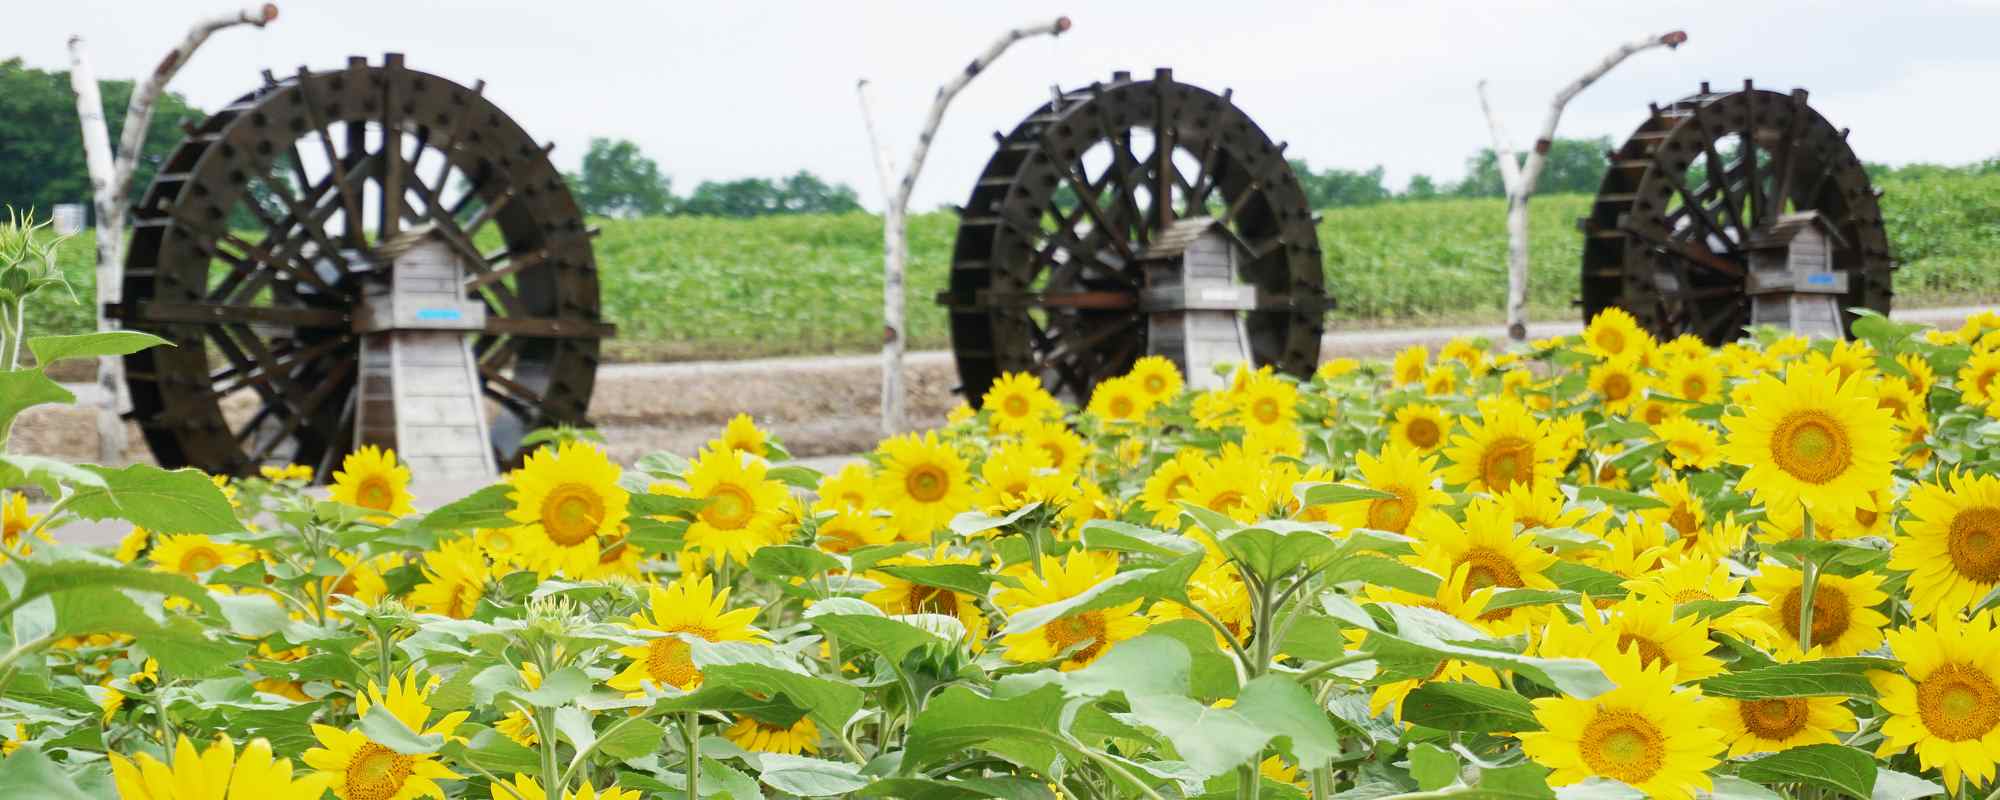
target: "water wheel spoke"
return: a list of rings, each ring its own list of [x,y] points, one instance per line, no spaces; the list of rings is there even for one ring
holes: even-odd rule
[[[285,420],[281,428],[257,448],[251,459],[251,463],[262,463],[269,459],[278,445],[291,439],[301,428],[306,427],[328,399],[338,394],[344,397],[355,394],[349,380],[355,368],[355,361],[346,360],[334,365],[332,371],[309,392],[299,406],[301,412]]]
[[[1696,220],[1705,232],[1703,242],[1712,239],[1720,241],[1727,250],[1733,254],[1740,254],[1741,250],[1737,242],[1731,237],[1698,195],[1688,188],[1682,177],[1669,171],[1664,171],[1664,177],[1680,196],[1682,200],[1681,211]]]
[[[1220,137],[1211,134],[1208,138],[1199,161],[1197,173],[1187,193],[1187,207],[1184,212],[1186,216],[1205,216],[1207,198],[1216,186],[1216,159],[1220,152]]]
[[[1168,97],[1163,92],[1156,101],[1156,110],[1152,174],[1153,181],[1152,202],[1147,219],[1154,230],[1163,230],[1175,221],[1175,211],[1173,203],[1174,192],[1179,179],[1172,157],[1176,147],[1176,129],[1171,123]]]
[[[1134,259],[1134,252],[1130,244],[1125,238],[1125,231],[1112,227],[1104,211],[1098,204],[1096,194],[1089,180],[1073,168],[1067,168],[1062,171],[1062,176],[1076,195],[1078,204],[1086,213],[1095,229],[1105,231],[1114,247],[1118,250],[1121,256],[1129,260]],[[1074,228],[1070,228],[1073,237]]]
[[[1773,187],[1769,204],[1772,209],[1767,220],[1759,220],[1763,222],[1775,219],[1784,212],[1784,207],[1789,201],[1794,169],[1794,154],[1806,115],[1812,112],[1805,105],[1806,94],[1802,90],[1792,93],[1792,111],[1782,139],[1774,152],[1772,163]]]
[[[364,245],[361,230],[353,226],[353,221],[363,218],[359,193],[348,183],[343,158],[337,150],[330,129],[330,123],[324,111],[314,99],[311,90],[311,77],[306,68],[302,66],[298,69],[297,92],[311,128],[317,133],[330,173],[331,182],[340,195],[349,225],[344,233],[349,245],[358,248]]]
[[[391,58],[381,67],[386,80],[381,81],[383,96],[381,104],[381,147],[379,151],[383,161],[380,178],[380,186],[377,241],[385,241],[400,232],[404,208],[405,155],[403,151],[403,130],[399,120],[397,93],[403,70],[398,58]]]
[[[1729,180],[1730,169],[1726,161],[1716,148],[1714,138],[1703,136],[1704,155],[1708,182],[1721,192],[1723,202],[1727,209],[1724,218],[1733,224],[1737,224],[1737,229],[1741,234],[1740,219],[1743,212],[1743,202]]]

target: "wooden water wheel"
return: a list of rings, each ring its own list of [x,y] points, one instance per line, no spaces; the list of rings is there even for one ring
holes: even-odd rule
[[[1876,193],[1860,160],[1847,143],[1847,130],[1836,128],[1808,105],[1804,89],[1787,94],[1757,89],[1747,80],[1740,91],[1713,92],[1705,82],[1698,93],[1665,105],[1654,105],[1648,118],[1611,158],[1590,216],[1579,222],[1586,236],[1582,270],[1582,296],[1586,322],[1608,307],[1624,308],[1662,341],[1691,333],[1714,345],[1736,338],[1751,321],[1750,252],[1769,232],[1789,218],[1811,215],[1831,232],[1830,270],[1844,274],[1845,293],[1837,297],[1843,330],[1856,318],[1847,308],[1866,307],[1887,314],[1891,303],[1893,265]]]
[[[1281,145],[1273,142],[1224,92],[1220,95],[1174,80],[1168,69],[1146,81],[1118,72],[1111,81],[1057,93],[1007,134],[994,134],[998,144],[961,213],[948,290],[937,297],[950,311],[952,344],[965,396],[976,404],[999,374],[1017,371],[1038,375],[1051,391],[1074,400],[1086,399],[1097,382],[1124,373],[1148,351],[1200,363],[1199,332],[1162,334],[1188,313],[1227,313],[1254,362],[1305,375],[1317,365],[1324,312],[1329,308],[1313,216]],[[1206,229],[1228,242],[1237,285],[1182,290],[1176,271],[1159,265],[1177,260]]]
[[[442,291],[479,311],[469,335],[475,377],[466,402],[482,420],[493,453],[487,464],[513,462],[522,435],[535,427],[582,421],[593,387],[600,342],[613,328],[602,323],[590,229],[544,148],[483,96],[483,81],[470,88],[405,67],[401,55],[389,54],[379,66],[354,57],[344,69],[264,77],[264,84],[194,126],[168,158],[138,206],[120,303],[108,310],[128,327],[156,333],[177,345],[136,353],[125,360],[133,411],[159,463],[250,475],[261,465],[299,462],[324,479],[356,445],[364,342],[388,332],[365,305],[391,263],[385,246],[420,228],[430,233],[466,279]]]

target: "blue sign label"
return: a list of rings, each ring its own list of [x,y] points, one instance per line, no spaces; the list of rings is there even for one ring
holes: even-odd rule
[[[462,321],[462,314],[460,310],[447,308],[427,308],[417,310],[416,319],[424,321]]]
[[[1806,280],[1809,285],[1833,285],[1835,276],[1831,273],[1815,273],[1807,276]]]

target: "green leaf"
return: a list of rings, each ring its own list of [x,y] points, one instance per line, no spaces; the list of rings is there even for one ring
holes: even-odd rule
[[[598,750],[610,756],[621,760],[633,758],[660,751],[662,740],[666,732],[660,725],[644,719],[627,719],[614,724],[598,741]]]
[[[768,468],[766,475],[767,479],[776,480],[794,488],[815,492],[824,476],[819,471],[799,465],[785,465]]]
[[[1877,763],[1872,755],[1856,748],[1834,744],[1816,744],[1788,749],[1739,764],[1736,772],[1740,777],[1764,784],[1791,783],[1807,783],[1859,798],[1871,798],[1877,777]]]
[[[878,781],[856,792],[853,796],[859,798],[899,798],[906,800],[1050,800],[1054,797],[1045,784],[1026,777],[1001,776],[997,777],[975,777],[952,780],[940,780],[928,778],[892,778]]]
[[[677,478],[690,468],[689,462],[683,457],[674,453],[662,451],[642,456],[634,465],[634,469],[656,477],[669,478]]]
[[[1877,775],[1871,800],[1914,800],[1945,794],[1945,789],[1940,784],[1894,770],[1878,768]]]
[[[1187,698],[1168,695],[1149,695],[1130,699],[1131,718],[1166,737],[1197,777],[1206,779],[1229,771],[1260,753],[1274,734],[1259,721],[1253,720],[1236,708],[1215,708]],[[1289,683],[1289,678],[1266,676]]]
[[[174,346],[171,342],[155,335],[138,331],[118,330],[72,335],[54,335],[28,338],[27,344],[39,364],[45,366],[60,359],[81,358],[94,358],[102,356],[123,356],[157,346]]]
[[[0,763],[0,796],[54,800],[92,800],[91,796],[78,787],[70,775],[43,754],[38,744],[30,743],[24,745]]]
[[[76,399],[74,395],[37,369],[25,369],[8,371],[0,370],[0,442],[6,441],[12,422],[19,413],[33,406],[49,403],[73,404]]]
[[[1256,723],[1280,742],[1280,747],[1289,750],[1304,769],[1318,768],[1340,752],[1338,733],[1309,690],[1287,677],[1276,675],[1265,675],[1251,680],[1242,690],[1231,710]]]
[[[1625,579],[1615,574],[1573,561],[1558,561],[1549,567],[1546,574],[1560,589],[1588,595],[1594,598],[1620,598],[1627,593],[1623,586]]]
[[[702,768],[698,790],[702,797],[706,798],[726,795],[731,800],[761,800],[763,794],[756,781],[737,769],[711,757],[703,756],[701,764]]]
[[[815,548],[796,545],[773,545],[760,548],[751,557],[747,567],[751,573],[768,580],[779,581],[795,577],[809,579],[842,566],[841,562],[833,556]]]
[[[552,708],[563,706],[588,693],[593,685],[591,679],[576,667],[564,667],[545,677],[537,689],[511,692],[531,705],[540,708]]]
[[[1714,676],[1699,682],[1705,695],[1747,700],[1773,698],[1838,696],[1872,699],[1878,694],[1866,676],[1870,670],[1894,671],[1899,667],[1895,661],[1877,658],[1848,657],[1819,659],[1811,661],[1766,666]]]
[[[91,520],[122,519],[160,533],[224,534],[243,530],[227,498],[206,474],[194,469],[166,470],[146,464],[136,464],[119,469],[90,465],[81,467],[103,479],[104,486],[79,488],[67,507],[83,518]]]
[[[1267,521],[1258,525],[1217,534],[1218,545],[1232,559],[1264,581],[1275,581],[1294,571],[1316,571],[1328,568],[1343,552],[1343,543],[1334,539],[1322,530],[1283,524],[1279,521]]]
[[[644,492],[631,493],[628,503],[628,510],[631,515],[640,517],[651,516],[691,518],[708,504],[705,498],[690,498]]]
[[[1617,490],[1599,486],[1579,486],[1576,498],[1578,502],[1597,501],[1613,507],[1628,511],[1661,508],[1668,508],[1667,504],[1658,498],[1627,491]]]
[[[99,476],[80,467],[54,459],[33,456],[0,454],[0,488],[18,487],[31,485],[39,487],[52,496],[59,496],[64,493],[63,487],[101,486],[103,482]]]
[[[904,758],[904,768],[923,769],[967,749],[981,749],[1001,755],[1045,774],[1058,756],[1060,739],[1054,727],[1068,698],[1061,688],[1049,684],[1028,693],[1000,699],[984,696],[963,684],[952,684],[939,691],[927,702],[910,727]]]
[[[1371,632],[1362,647],[1375,654],[1387,672],[1421,678],[1434,672],[1438,662],[1448,657],[1480,664],[1499,670],[1510,670],[1533,681],[1581,699],[1590,699],[1615,687],[1594,662],[1576,658],[1540,658],[1521,655],[1511,650],[1489,649],[1500,645],[1459,620],[1430,609],[1386,603],[1377,606],[1389,612],[1396,623],[1396,633]]]
[[[1205,702],[1234,697],[1239,690],[1233,657],[1223,651],[1224,646],[1217,643],[1213,628],[1201,621],[1181,619],[1153,625],[1141,636],[1129,641],[1135,641],[1151,637],[1169,638],[1180,643],[1189,656],[1188,690],[1192,697]]]
[[[1029,504],[1006,515],[997,517],[977,511],[961,512],[950,521],[949,528],[955,535],[968,536],[991,530],[1004,528],[1018,521],[1041,506],[1038,502]]]
[[[470,495],[445,505],[425,515],[417,524],[423,529],[451,531],[469,531],[473,529],[493,529],[514,527],[518,524],[506,516],[516,505],[509,497],[513,487],[506,484],[495,484],[481,489]]]
[[[1783,796],[1761,785],[1733,775],[1719,775],[1713,777],[1713,790],[1706,796],[1711,800],[1783,800]]]
[[[758,777],[765,784],[784,792],[800,796],[813,797],[846,794],[867,786],[871,781],[859,774],[859,768],[852,764],[778,753],[766,753],[759,756],[763,767]]]
[[[948,644],[944,639],[931,632],[905,622],[884,616],[825,614],[813,616],[809,621],[813,626],[838,639],[843,647],[851,645],[882,655],[893,663],[900,663],[911,651]]]
[[[1186,584],[1205,557],[1197,552],[1159,569],[1138,569],[1120,573],[1079,594],[1057,602],[1024,610],[1009,617],[1004,633],[1011,634],[1034,630],[1056,619],[1074,614],[1117,606],[1145,598],[1184,598]]]
[[[449,741],[443,749],[448,761],[474,763],[487,771],[499,774],[511,774],[516,772],[533,773],[541,769],[539,751],[523,747],[495,730],[487,729],[473,736],[469,742]]]
[[[1436,682],[1420,685],[1403,700],[1401,710],[1403,721],[1441,730],[1480,733],[1514,733],[1541,730],[1542,726],[1533,715],[1533,707],[1528,699],[1513,691],[1464,682]]]
[[[1337,560],[1326,572],[1325,581],[1330,585],[1357,582],[1388,588],[1402,589],[1422,596],[1434,596],[1443,581],[1436,575],[1393,559],[1372,555],[1355,555]]]
[[[1187,647],[1178,640],[1165,636],[1141,636],[1115,644],[1089,665],[1069,673],[1045,670],[1030,674],[1003,677],[995,693],[996,697],[1022,694],[1049,683],[1060,684],[1071,696],[1098,697],[1116,691],[1128,697],[1155,694],[1186,695],[1189,688],[1192,666],[1192,660]]]
[[[1428,743],[1416,743],[1409,750],[1410,774],[1417,782],[1421,791],[1436,791],[1457,782],[1460,771],[1460,762],[1453,753]]]
[[[377,744],[404,755],[416,755],[437,752],[445,744],[445,737],[439,734],[420,734],[412,730],[399,719],[385,705],[373,705],[359,720],[359,730]]]
[[[946,589],[978,597],[985,597],[995,578],[981,567],[971,564],[926,564],[922,565],[882,565],[874,567],[874,571],[906,580],[916,584]]]
[[[769,646],[730,642],[708,642],[697,639],[689,642],[692,661],[703,673],[703,688],[731,689],[759,696],[784,695],[800,708],[809,709],[824,730],[841,730],[860,706],[863,698],[861,690],[849,684],[808,674],[795,661]]]
[[[27,561],[18,564],[25,578],[13,600],[18,603],[25,603],[39,596],[80,589],[106,590],[113,589],[130,589],[184,598],[212,614],[221,610],[218,604],[200,584],[178,574],[156,572],[138,567],[79,560]]]
[[[1370,488],[1336,483],[1301,483],[1294,488],[1295,494],[1305,506],[1315,506],[1339,504],[1357,501],[1395,498],[1395,494]]]
[[[1176,558],[1204,549],[1199,541],[1177,534],[1115,520],[1090,520],[1083,525],[1080,536],[1085,549],[1134,553],[1168,559]]]

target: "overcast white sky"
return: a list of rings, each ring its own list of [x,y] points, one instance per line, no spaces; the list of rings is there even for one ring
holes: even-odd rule
[[[1957,0],[1828,3],[1685,0],[1610,3],[1518,0],[1365,2],[1209,0],[946,2],[614,2],[599,0],[289,0],[268,30],[234,29],[213,38],[173,85],[198,106],[213,109],[257,85],[259,69],[332,68],[351,54],[407,53],[408,65],[465,83],[484,77],[489,95],[538,138],[556,141],[558,164],[573,169],[593,135],[633,139],[671,175],[682,194],[699,181],[810,170],[856,187],[871,208],[880,202],[853,89],[856,77],[872,78],[881,122],[901,161],[936,87],[1004,28],[1068,13],[1076,23],[1070,34],[1019,44],[953,104],[916,192],[918,208],[963,200],[991,148],[990,131],[1011,128],[1059,83],[1065,86],[1171,65],[1179,79],[1214,89],[1234,87],[1236,101],[1293,155],[1319,166],[1386,167],[1396,189],[1414,172],[1456,179],[1468,154],[1489,142],[1472,87],[1483,76],[1517,144],[1531,138],[1552,93],[1619,42],[1678,27],[1689,31],[1688,45],[1635,56],[1571,105],[1560,134],[1622,138],[1643,117],[1647,103],[1691,93],[1702,79],[1733,86],[1748,76],[1771,88],[1808,87],[1815,107],[1852,133],[1851,143],[1867,161],[1963,163],[2000,153],[2000,116],[1993,99],[2000,82],[2000,2]],[[21,55],[31,66],[66,69],[65,38],[85,34],[102,77],[131,77],[150,68],[195,16],[232,8],[228,0],[78,0],[33,4],[9,0],[0,56]]]

